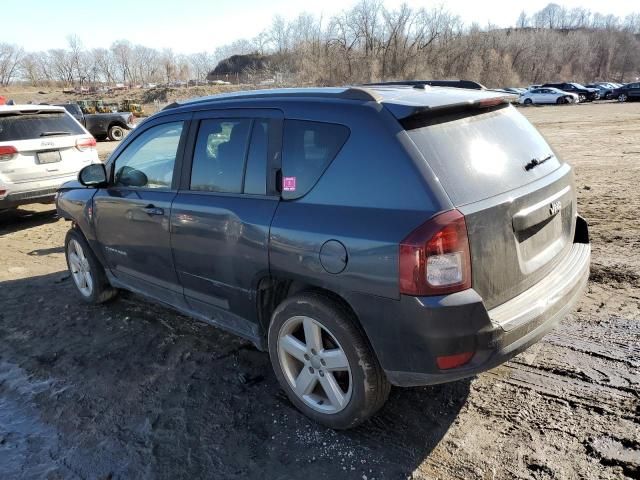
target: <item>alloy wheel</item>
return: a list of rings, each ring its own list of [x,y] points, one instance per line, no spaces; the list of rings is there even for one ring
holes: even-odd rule
[[[289,385],[297,397],[311,408],[321,413],[330,414],[338,413],[348,405],[352,395],[352,373],[347,356],[340,344],[327,328],[317,321],[307,316],[294,316],[285,322],[279,331],[277,349],[280,366]]]
[[[90,297],[93,291],[93,279],[89,262],[79,242],[73,239],[69,242],[68,253],[69,266],[73,280],[81,294],[86,297]]]

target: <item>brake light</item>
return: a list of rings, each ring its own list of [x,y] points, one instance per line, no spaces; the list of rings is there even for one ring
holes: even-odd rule
[[[0,146],[0,161],[7,161],[11,160],[17,155],[18,151],[14,146]]]
[[[495,98],[483,99],[478,102],[477,103],[479,107],[490,107],[499,105],[506,102],[504,97],[497,97]]]
[[[94,137],[90,137],[88,138],[81,138],[76,140],[76,148],[80,151],[85,151],[89,149],[95,148],[97,144],[95,139]]]
[[[420,296],[449,294],[471,288],[471,263],[469,245],[465,220],[463,215],[458,210],[451,210],[434,217],[410,233],[400,244],[399,263],[399,276],[400,290],[401,294]]]

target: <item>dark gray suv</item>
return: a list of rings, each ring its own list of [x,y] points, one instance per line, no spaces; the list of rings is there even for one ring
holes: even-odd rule
[[[65,246],[68,265],[81,299],[90,302],[106,302],[120,289],[128,289],[251,340],[259,349],[268,350],[276,376],[293,403],[308,416],[332,428],[351,428],[371,416],[385,403],[391,385],[412,386],[445,382],[467,377],[500,364],[537,341],[569,312],[586,286],[591,255],[586,222],[577,213],[571,167],[558,158],[535,128],[498,92],[437,87],[375,86],[367,87],[266,90],[207,97],[172,105],[141,123],[113,153],[105,165],[91,165],[81,171],[77,183],[64,185],[57,197],[59,215],[73,222]]]

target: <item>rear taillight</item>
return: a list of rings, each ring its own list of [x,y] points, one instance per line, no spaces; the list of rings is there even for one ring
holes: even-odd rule
[[[81,138],[77,140],[76,141],[76,148],[80,151],[85,151],[96,147],[96,142],[95,138],[91,137],[87,138]]]
[[[0,161],[7,161],[11,160],[17,155],[18,151],[14,146],[0,146]]]
[[[440,214],[434,217],[410,233],[400,244],[399,263],[400,294],[420,296],[448,294],[471,288],[471,265],[469,245],[465,220],[463,215],[457,209]]]

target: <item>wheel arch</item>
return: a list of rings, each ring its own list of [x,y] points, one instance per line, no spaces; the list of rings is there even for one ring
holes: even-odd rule
[[[354,320],[355,325],[365,337],[369,343],[371,343],[358,315],[353,307],[347,299],[345,295],[318,284],[283,277],[265,276],[258,282],[256,302],[258,320],[262,331],[266,338],[272,315],[278,305],[288,298],[300,293],[307,292],[315,292],[323,295],[339,304],[351,315]]]

